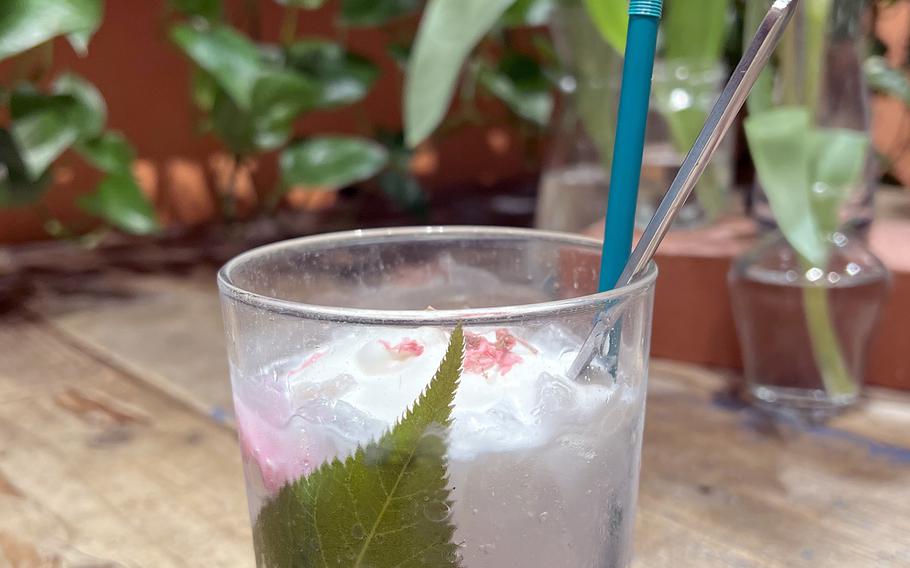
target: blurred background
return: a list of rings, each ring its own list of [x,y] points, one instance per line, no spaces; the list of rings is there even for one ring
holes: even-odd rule
[[[599,234],[606,199],[626,20],[624,2],[612,0],[513,0],[478,13],[421,22],[423,0],[151,0],[143,2],[5,0],[0,25],[0,244],[0,302],[14,307],[43,287],[66,289],[105,269],[179,274],[206,265],[210,270],[242,250],[279,239],[339,229],[416,224],[497,224]],[[793,218],[807,202],[818,219],[816,241],[846,234],[854,245],[839,245],[844,268],[867,251],[877,259],[854,262],[883,285],[868,308],[850,305],[876,322],[883,305],[889,346],[872,359],[871,381],[889,385],[910,384],[910,364],[894,362],[907,330],[887,315],[910,304],[904,276],[910,204],[910,84],[907,79],[910,2],[906,1],[810,0],[715,160],[661,251],[665,285],[658,288],[655,354],[734,369],[743,365],[726,279],[733,261],[779,227],[780,247],[757,251],[730,274],[734,282],[771,253],[783,278],[789,269],[778,261],[794,251],[811,260],[811,243],[793,240]],[[666,5],[656,63],[638,212],[640,225],[647,223],[766,7],[761,2],[673,0]],[[775,119],[768,112],[799,104],[817,128],[809,141],[787,134],[786,125],[803,114]],[[786,164],[769,147],[814,148],[820,139],[831,143]],[[887,267],[896,273],[892,295],[885,293]],[[705,321],[694,335],[679,325]]]

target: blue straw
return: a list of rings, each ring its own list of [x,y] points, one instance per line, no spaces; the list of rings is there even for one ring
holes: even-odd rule
[[[643,152],[657,35],[662,9],[662,0],[631,0],[629,6],[629,20],[616,132],[613,154],[599,287],[601,291],[613,289],[630,256]]]

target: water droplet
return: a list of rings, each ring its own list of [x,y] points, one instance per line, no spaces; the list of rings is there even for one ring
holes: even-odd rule
[[[538,521],[543,524],[547,521],[549,515],[547,511],[540,513],[538,516]]]
[[[364,530],[362,525],[358,524],[353,525],[351,530],[352,536],[355,540],[361,540],[364,536]]]
[[[451,509],[448,504],[438,501],[427,503],[423,508],[423,515],[429,520],[433,522],[439,522],[443,521],[449,517],[451,513]]]

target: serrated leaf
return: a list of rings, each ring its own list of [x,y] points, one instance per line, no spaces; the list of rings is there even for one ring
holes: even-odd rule
[[[429,566],[442,568],[458,566],[457,545],[452,541],[455,528],[447,514],[437,514],[450,510],[452,503],[447,474],[446,450],[451,411],[459,381],[464,352],[463,333],[459,325],[452,333],[446,354],[437,372],[413,406],[393,428],[376,441],[358,448],[351,457],[326,463],[309,475],[285,486],[263,506],[255,523],[254,536],[259,565],[268,568],[321,566],[388,568]]]
[[[81,197],[78,202],[83,209],[103,219],[112,225],[124,231],[135,234],[148,234],[159,230],[159,225],[154,210],[151,204],[142,192],[131,173],[127,171],[111,173],[101,182],[93,193]]]
[[[116,172],[129,171],[136,154],[131,145],[119,132],[106,132],[98,137],[76,145],[75,150],[92,165],[105,172],[111,173]]]
[[[368,59],[346,51],[340,44],[328,40],[308,39],[295,42],[286,48],[286,64],[313,81],[318,88],[318,94],[314,103],[318,108],[329,108],[354,103],[364,98],[378,75],[378,69]]]
[[[52,86],[52,90],[55,94],[72,96],[78,102],[78,107],[74,112],[72,117],[80,131],[79,139],[84,140],[96,137],[102,132],[107,118],[107,108],[104,100],[99,90],[85,79],[73,73],[64,73],[55,80]]]
[[[46,95],[27,90],[13,92],[10,102],[10,110],[13,120],[9,131],[22,160],[28,180],[35,181],[39,179],[56,159],[79,138],[81,130],[78,122],[75,118],[80,107],[79,101],[69,95]]]
[[[428,137],[443,119],[451,102],[457,80],[466,57],[515,0],[430,0],[425,8],[410,60],[405,84],[404,105],[405,138],[409,146],[414,147]]]
[[[386,149],[377,143],[365,139],[336,136],[327,136],[310,139],[290,145],[281,154],[279,161],[282,180],[286,186],[300,185],[325,189],[339,189],[371,177],[380,171],[386,164],[388,157]]]
[[[78,51],[83,52],[91,36],[100,25],[103,11],[103,4],[101,0],[7,0],[0,9],[0,60],[4,59],[32,48],[61,35],[68,35],[71,43]]]
[[[623,53],[625,49],[628,20],[628,0],[585,0],[585,6],[590,17],[604,40],[618,53]]]
[[[420,7],[420,0],[342,0],[339,17],[342,24],[353,27],[365,27],[380,26],[393,19],[401,17],[414,12]]]
[[[542,126],[548,122],[553,109],[553,100],[550,84],[537,61],[530,57],[515,53],[508,53],[503,56],[495,69],[483,72],[480,77],[481,84],[503,102],[518,116]]]
[[[239,108],[248,109],[252,103],[253,89],[262,69],[262,56],[255,44],[228,26],[218,25],[199,27],[182,24],[171,28],[171,38],[193,62],[208,73],[234,100]]]

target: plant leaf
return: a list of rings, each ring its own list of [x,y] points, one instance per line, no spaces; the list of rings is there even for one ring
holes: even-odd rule
[[[339,189],[371,177],[380,171],[386,164],[388,157],[386,149],[381,145],[366,139],[336,136],[327,136],[309,139],[288,146],[281,154],[279,162],[282,180],[286,186],[300,185],[322,189]]]
[[[222,12],[222,4],[221,0],[169,0],[169,4],[175,9],[188,16],[193,16],[212,21],[220,19]]]
[[[365,27],[380,26],[393,19],[401,17],[414,12],[420,7],[420,0],[342,0],[339,17],[342,24],[353,27]]]
[[[129,171],[135,158],[135,153],[131,145],[119,132],[106,132],[96,138],[76,145],[75,150],[92,165],[103,171],[108,173]]]
[[[353,103],[365,98],[378,74],[377,68],[366,58],[347,52],[337,43],[324,40],[308,39],[295,42],[287,47],[286,54],[287,64],[295,70],[313,81],[318,87],[319,93],[314,104],[320,108],[329,108]]]
[[[450,104],[459,74],[466,57],[504,12],[516,0],[430,0],[425,9],[415,41],[406,79],[404,97],[404,119],[407,145],[413,147],[429,136],[442,120]]]
[[[248,109],[252,103],[253,91],[263,64],[261,55],[255,44],[228,26],[218,25],[201,28],[183,24],[172,27],[171,34],[172,39],[194,63],[207,72],[221,88],[233,98],[239,108]]]
[[[103,219],[112,225],[124,231],[135,234],[148,234],[159,230],[159,225],[153,207],[142,192],[131,173],[127,171],[120,171],[108,175],[98,186],[93,193],[81,197],[78,202],[83,209]]]
[[[904,71],[891,67],[885,58],[878,56],[871,56],[866,59],[863,68],[865,77],[872,90],[895,97],[904,102],[905,105],[910,105],[910,81]]]
[[[869,140],[868,135],[864,132],[842,128],[823,128],[811,133],[812,165],[812,184],[810,194],[810,202],[817,226],[823,237],[838,229],[840,224],[839,212],[850,192],[861,179],[865,167]]]
[[[22,161],[27,179],[31,181],[37,181],[57,158],[78,139],[81,131],[75,117],[80,106],[77,100],[69,95],[46,95],[28,90],[18,90],[11,95],[10,110],[13,120],[10,130],[11,137],[17,148]]]
[[[71,96],[77,101],[78,105],[73,114],[73,119],[80,131],[79,139],[84,140],[96,137],[102,133],[107,117],[107,107],[101,94],[96,87],[83,78],[73,73],[64,73],[55,80],[52,86],[52,90],[55,94]]]
[[[427,566],[442,568],[458,566],[457,547],[452,540],[455,528],[447,515],[427,515],[429,508],[448,511],[452,504],[445,457],[452,405],[459,381],[464,349],[463,334],[460,326],[453,331],[445,357],[426,389],[395,426],[378,440],[358,449],[344,461],[327,462],[309,475],[285,486],[260,511],[254,527],[254,537],[260,565],[267,568],[278,567],[332,566],[381,568]]]
[[[677,0],[667,3],[662,20],[664,58],[672,60],[681,59],[697,62],[714,63],[719,61],[723,51],[729,26],[730,0],[699,0],[697,4]]]
[[[0,10],[0,60],[4,59],[32,48],[61,35],[69,35],[71,43],[77,51],[83,52],[88,40],[101,23],[103,8],[102,0],[6,0]]]
[[[503,25],[509,27],[533,27],[545,25],[549,22],[550,17],[554,8],[555,0],[517,0],[504,14],[502,21]]]
[[[7,207],[24,205],[36,201],[48,188],[52,177],[50,170],[46,171],[36,180],[32,180],[26,171],[25,165],[8,130],[0,128],[0,207]]]
[[[758,176],[778,225],[790,244],[806,259],[815,266],[823,265],[827,255],[827,243],[821,236],[812,211],[809,194],[811,188],[810,171],[811,121],[807,109],[803,107],[780,107],[747,117],[745,124],[745,131]]]
[[[553,100],[550,84],[536,60],[530,57],[515,53],[508,53],[501,58],[496,69],[483,72],[480,77],[481,84],[506,104],[516,114],[541,126],[548,123],[553,107]]]
[[[585,0],[585,5],[589,15],[604,40],[618,53],[623,53],[625,49],[628,20],[628,0]]]

